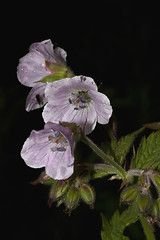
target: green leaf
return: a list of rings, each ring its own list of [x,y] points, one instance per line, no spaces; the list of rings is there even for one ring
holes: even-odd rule
[[[136,155],[132,163],[132,168],[143,169],[145,169],[149,167],[153,164],[152,168],[156,168],[157,167],[160,169],[160,165],[159,168],[158,166],[160,162],[160,131],[155,131],[157,132],[153,132],[146,138],[147,137],[143,137],[140,144]]]
[[[102,220],[102,225],[101,236],[102,240],[112,240],[111,235],[111,227],[107,220],[103,214],[101,214]]]
[[[121,137],[119,141],[118,140],[116,147],[114,142],[114,145],[115,157],[119,164],[120,163],[122,165],[126,156],[130,149],[135,139],[138,135],[140,133],[144,130],[144,128],[140,128],[140,129],[132,133],[125,136],[126,137]]]
[[[122,212],[122,214],[120,214],[117,210],[112,217],[112,218],[108,224],[108,222],[104,216],[102,216],[102,229],[101,234],[102,240],[129,240],[129,238],[123,235],[123,233],[126,227],[132,224],[138,220],[138,215],[136,211],[135,210],[134,206],[130,206],[130,207]]]

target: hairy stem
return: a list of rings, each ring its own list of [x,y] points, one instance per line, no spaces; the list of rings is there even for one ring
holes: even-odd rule
[[[117,169],[119,173],[122,178],[122,179],[126,179],[126,171],[117,163],[112,159],[112,157],[106,154],[99,148],[87,137],[83,135],[82,134],[81,140],[85,143],[100,157],[106,162],[110,164],[112,166]]]
[[[140,218],[141,223],[145,234],[146,235],[146,239],[149,240],[155,240],[155,237],[151,227],[149,223],[146,218],[141,215]]]

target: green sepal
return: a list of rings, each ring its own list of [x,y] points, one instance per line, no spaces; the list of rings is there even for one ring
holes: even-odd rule
[[[152,203],[152,210],[151,214],[155,222],[156,221],[157,223],[159,216],[159,208],[157,202],[157,200],[153,200]]]
[[[121,194],[120,202],[123,203],[129,203],[133,201],[134,201],[134,199],[138,196],[136,195],[140,192],[139,191],[136,185],[135,186],[131,186],[127,188],[124,189]]]
[[[145,194],[142,193],[138,194],[138,195],[135,201],[135,206],[138,212],[144,214],[148,214],[151,209],[152,204],[151,202],[151,198],[149,194]]]
[[[78,205],[80,198],[80,193],[78,188],[73,185],[71,186],[70,187],[66,195],[64,200],[66,207],[66,212],[70,213],[68,214],[70,215],[72,210],[76,208]]]
[[[57,180],[55,180],[55,181],[51,187],[49,197],[48,204],[50,208],[53,202],[54,201],[58,200],[67,192],[68,188],[68,182],[64,182]]]
[[[46,61],[45,63],[47,68],[51,71],[51,74],[48,75],[43,78],[39,81],[36,82],[40,82],[45,83],[49,82],[53,82],[57,80],[63,79],[68,77],[69,78],[74,76],[74,75],[70,69],[64,65],[62,65],[51,63]]]
[[[160,196],[157,200],[158,212],[158,216],[160,221]]]
[[[49,82],[53,82],[57,80],[63,79],[67,77],[66,73],[62,72],[56,72],[58,73],[51,74],[46,76],[39,81],[38,82],[46,83]]]
[[[55,63],[51,63],[47,61],[45,61],[45,64],[48,69],[52,72],[54,73],[57,72],[66,72],[67,71],[67,67],[64,65]]]
[[[83,201],[90,206],[90,208],[94,209],[92,208],[94,208],[95,194],[93,187],[92,187],[87,183],[83,183],[80,187],[80,194]]]
[[[91,178],[94,179],[104,177],[108,175],[115,175],[115,178],[120,179],[121,179],[121,176],[119,172],[115,167],[105,164],[92,164],[91,167]]]
[[[152,180],[154,184],[157,189],[158,193],[160,193],[160,174],[158,173],[154,175],[153,174]]]

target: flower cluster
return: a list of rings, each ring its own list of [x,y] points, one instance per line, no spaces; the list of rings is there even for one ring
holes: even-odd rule
[[[58,47],[54,48],[51,40],[46,40],[39,43],[35,43],[30,46],[29,51],[25,56],[20,59],[17,71],[17,75],[19,80],[22,84],[31,88],[26,101],[26,110],[30,111],[44,106],[42,114],[45,124],[44,129],[37,131],[33,130],[25,142],[22,148],[21,155],[27,165],[33,168],[40,168],[45,167],[45,171],[48,176],[56,180],[64,180],[69,178],[74,172],[74,158],[75,138],[70,126],[59,124],[63,122],[72,123],[83,129],[83,134],[88,135],[95,129],[97,122],[101,124],[107,124],[112,114],[112,108],[109,100],[107,96],[99,92],[96,84],[92,78],[81,75],[79,76],[75,76],[66,63],[66,53],[63,49]]]

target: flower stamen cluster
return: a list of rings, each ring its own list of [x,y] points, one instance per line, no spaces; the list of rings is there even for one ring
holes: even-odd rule
[[[66,151],[66,147],[67,148],[69,144],[67,140],[59,131],[55,131],[51,136],[50,134],[48,138],[50,142],[54,143],[54,144],[51,149],[53,151]]]
[[[89,106],[89,104],[91,101],[92,100],[88,93],[88,91],[81,90],[81,91],[71,93],[71,97],[68,99],[70,104],[72,104],[74,106],[74,110],[78,110],[83,109]]]

